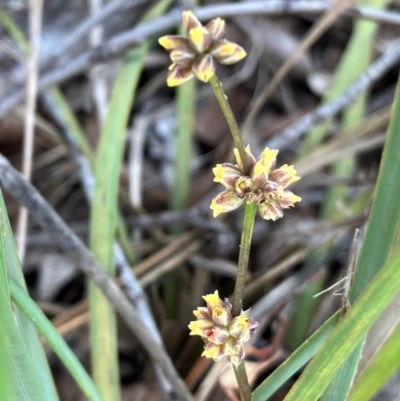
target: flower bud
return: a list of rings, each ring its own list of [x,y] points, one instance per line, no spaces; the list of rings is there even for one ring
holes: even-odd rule
[[[253,188],[253,182],[251,178],[246,176],[242,176],[237,179],[237,180],[235,184],[235,190],[238,194],[245,195],[252,192]]]
[[[214,323],[210,320],[204,319],[200,319],[195,321],[190,322],[189,326],[188,326],[191,331],[190,335],[198,335],[204,337],[206,337],[206,333],[205,335],[206,330],[211,329],[214,325]]]
[[[217,289],[213,294],[209,294],[202,297],[206,301],[208,310],[211,314],[212,312],[212,310],[217,306],[223,306],[223,301],[219,298],[219,294]]]
[[[232,319],[232,320],[228,327],[229,332],[231,336],[237,339],[239,339],[248,329],[248,319],[249,319],[246,315],[242,314]]]
[[[217,195],[212,201],[210,208],[213,210],[213,216],[216,217],[220,214],[228,212],[236,209],[242,205],[244,198],[240,196],[234,191],[226,190]]]
[[[235,338],[231,337],[226,341],[226,342],[224,346],[224,351],[228,356],[234,355],[239,351],[240,347],[240,346]]]
[[[215,344],[220,345],[226,342],[228,339],[230,335],[227,329],[223,327],[219,326],[214,326],[214,327],[205,331],[208,341],[209,341]]]
[[[211,358],[215,361],[217,361],[221,359],[221,358],[225,356],[225,354],[223,350],[223,345],[217,345],[211,342],[208,342],[205,346],[203,351],[202,356],[209,358]]]
[[[224,39],[214,42],[210,49],[210,53],[215,59],[219,63],[225,65],[229,65],[234,64],[243,59],[246,55],[245,50],[240,46],[235,43],[229,41]]]
[[[216,325],[221,326],[227,326],[231,320],[232,319],[232,315],[229,307],[220,307],[218,306],[213,309],[212,316],[212,320]]]
[[[236,181],[241,175],[241,174],[238,168],[229,163],[222,163],[224,164],[219,164],[212,170],[214,174],[215,178],[214,177],[214,182],[218,182],[225,186],[228,189],[234,189]]]
[[[173,63],[169,68],[169,71],[167,79],[167,86],[172,87],[180,85],[190,80],[194,75],[192,71],[191,70]]]
[[[216,18],[212,20],[206,25],[206,28],[214,40],[219,40],[223,38],[225,34],[225,31],[226,25],[224,20],[220,18]]]
[[[271,199],[270,200],[260,204],[259,207],[259,212],[261,216],[263,219],[275,221],[276,220],[283,217],[283,211],[278,201]]]
[[[198,56],[193,63],[192,68],[193,71],[196,76],[200,81],[204,82],[208,82],[215,73],[215,64],[213,59],[210,55],[206,54],[200,56]]]
[[[182,25],[185,31],[187,37],[191,30],[198,27],[202,27],[201,23],[197,18],[192,11],[184,11],[182,14]]]
[[[211,316],[207,308],[208,307],[198,307],[197,310],[193,311],[193,314],[199,319],[206,319],[211,320]]]
[[[198,54],[201,54],[205,52],[211,44],[212,38],[210,34],[205,27],[201,26],[194,28],[190,30],[187,38],[190,46],[193,50],[194,48]]]

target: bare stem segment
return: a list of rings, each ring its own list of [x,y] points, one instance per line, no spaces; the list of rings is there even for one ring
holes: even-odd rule
[[[237,148],[239,152],[246,174],[249,174],[250,168],[247,155],[240,132],[240,131],[234,116],[222,87],[222,84],[215,73],[212,78],[208,81],[214,93],[221,108],[230,130],[233,138],[235,148]]]

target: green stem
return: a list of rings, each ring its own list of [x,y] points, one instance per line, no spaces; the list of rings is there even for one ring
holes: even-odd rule
[[[252,398],[250,386],[248,380],[244,362],[243,361],[237,366],[233,366],[235,374],[239,389],[240,396],[242,401],[251,401]]]
[[[215,95],[230,129],[234,142],[234,146],[238,149],[244,168],[246,174],[249,174],[250,170],[250,167],[247,155],[240,132],[239,128],[236,121],[232,111],[227,100],[227,97],[223,91],[222,84],[219,80],[216,74],[208,81]]]
[[[237,316],[241,313],[243,300],[244,290],[246,281],[249,258],[251,242],[252,238],[255,216],[257,208],[257,203],[251,203],[245,205],[244,217],[239,256],[238,265],[238,269],[233,298],[232,316]]]
[[[257,208],[256,203],[245,204],[245,209],[238,264],[238,269],[233,298],[232,315],[237,316],[241,313],[248,266],[251,242],[253,231],[255,216]],[[215,73],[209,82],[215,95],[230,129],[233,139],[235,148],[237,148],[246,174],[250,174],[250,165],[240,132],[240,131],[221,84]],[[251,401],[251,391],[244,363],[242,361],[237,367],[233,366],[242,401]]]
[[[244,219],[243,224],[238,265],[238,269],[234,291],[232,312],[233,316],[237,316],[241,313],[245,286],[247,274],[249,258],[251,242],[257,206],[256,202],[245,205]],[[244,363],[243,360],[237,367],[233,366],[241,398],[242,401],[251,401],[251,391]]]

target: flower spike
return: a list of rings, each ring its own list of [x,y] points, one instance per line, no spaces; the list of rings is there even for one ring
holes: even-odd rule
[[[207,303],[207,307],[200,307],[193,312],[198,320],[189,323],[190,335],[199,335],[205,343],[202,356],[213,359],[217,361],[221,359],[225,356],[236,366],[243,360],[245,355],[243,345],[250,340],[251,334],[255,331],[258,326],[258,322],[249,317],[251,310],[242,311],[240,315],[233,318],[231,312],[232,306],[226,298],[223,302],[219,297],[218,290],[213,293],[202,297]]]
[[[235,210],[244,203],[250,203],[257,202],[260,215],[263,219],[274,221],[283,217],[283,210],[293,206],[302,199],[285,188],[301,178],[296,175],[294,167],[286,164],[277,169],[275,167],[278,150],[265,148],[256,161],[248,145],[246,152],[249,164],[251,166],[250,175],[245,175],[244,168],[238,149],[234,149],[237,165],[226,163],[217,165],[213,170],[214,176],[214,181],[220,183],[226,187],[226,190],[217,195],[212,201],[210,208],[213,210],[214,218],[220,214]]]
[[[191,10],[182,12],[182,24],[185,32],[185,36],[173,35],[164,36],[159,38],[159,43],[164,49],[170,53],[170,58],[173,63],[170,67],[167,79],[167,85],[172,87],[182,84],[195,76],[201,81],[208,82],[215,73],[216,63],[227,65],[233,64],[243,59],[246,55],[245,50],[240,46],[234,43],[224,39],[225,29],[225,21],[220,18],[213,19],[204,27]]]

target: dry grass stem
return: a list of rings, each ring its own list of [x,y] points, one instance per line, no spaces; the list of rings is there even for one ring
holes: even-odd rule
[[[24,176],[27,180],[31,180],[34,148],[34,137],[35,117],[38,75],[39,52],[41,28],[42,24],[42,12],[43,0],[31,0],[29,3],[29,16],[30,48],[27,66],[26,93],[26,109],[24,129],[23,151],[22,170]],[[20,260],[23,264],[26,248],[26,242],[28,219],[28,212],[24,207],[20,207],[17,231],[17,246]]]

